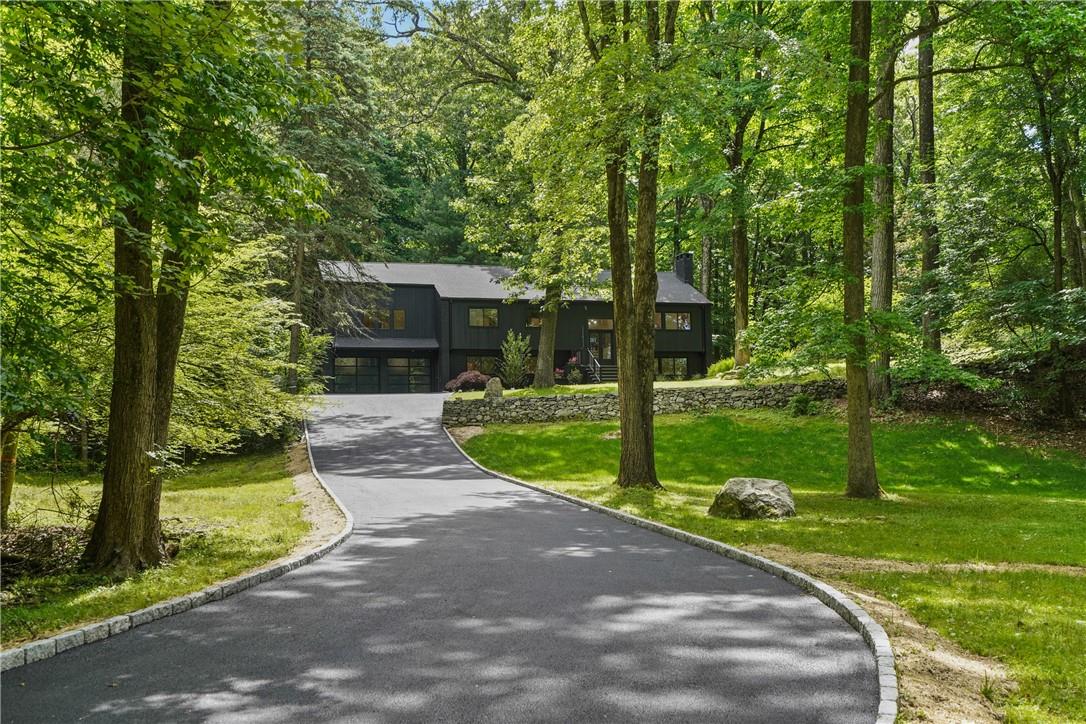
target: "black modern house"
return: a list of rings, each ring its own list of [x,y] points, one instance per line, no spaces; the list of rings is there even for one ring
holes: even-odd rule
[[[371,262],[358,264],[328,261],[320,263],[323,277],[342,283],[380,284],[388,288],[387,307],[361,321],[369,331],[368,336],[335,335],[326,373],[330,377],[329,391],[339,393],[426,392],[442,390],[446,382],[465,370],[474,369],[487,373],[495,372],[500,356],[500,346],[509,330],[530,335],[534,353],[539,338],[541,290],[528,289],[515,297],[502,281],[513,273],[507,268],[495,266]],[[665,377],[687,377],[705,373],[711,361],[710,302],[692,285],[693,261],[689,253],[676,257],[675,270],[659,272],[656,321],[657,374]],[[558,313],[555,352],[556,367],[563,367],[572,362],[582,367],[589,380],[614,379],[617,372],[612,303],[594,291],[575,294],[565,300]],[[610,272],[601,272],[600,283],[605,288]]]

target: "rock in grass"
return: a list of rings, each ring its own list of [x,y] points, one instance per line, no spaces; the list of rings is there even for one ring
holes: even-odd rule
[[[503,389],[501,379],[496,376],[492,376],[486,383],[484,394],[484,398],[488,399],[493,398],[499,398],[503,396]]]
[[[791,517],[795,515],[795,506],[792,494],[788,486],[781,481],[755,478],[731,478],[719,491],[708,511],[710,515],[721,517],[755,519]]]

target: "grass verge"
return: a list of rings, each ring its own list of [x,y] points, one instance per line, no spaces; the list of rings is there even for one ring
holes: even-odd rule
[[[68,569],[56,574],[5,581],[0,622],[0,633],[4,647],[133,610],[197,590],[288,554],[308,531],[309,525],[302,516],[303,503],[289,501],[294,492],[293,477],[287,472],[284,452],[249,455],[204,463],[163,485],[162,516],[167,525],[184,531],[177,556],[167,564],[118,583],[98,575]],[[28,472],[19,474],[14,495],[13,520],[45,526],[72,522],[66,511],[84,509],[100,492],[100,483],[74,475],[57,475]]]
[[[822,372],[813,371],[805,374],[795,375],[783,372],[770,378],[750,380],[742,380],[735,377],[711,377],[682,380],[655,380],[654,389],[664,389],[700,387],[728,387],[746,384],[755,385],[809,382],[828,379]],[[596,384],[560,385],[538,389],[530,387],[505,390],[503,395],[513,397],[532,397],[574,394],[601,394],[617,392],[617,382]],[[481,399],[484,393],[480,390],[455,392],[453,399]],[[843,364],[835,364],[829,366],[829,378],[843,378]]]
[[[492,427],[465,442],[465,449],[485,467],[738,546],[780,545],[795,550],[887,561],[887,572],[862,568],[841,571],[840,577],[901,605],[923,623],[968,650],[1004,661],[1020,685],[1000,701],[1011,721],[1086,721],[1086,577],[1067,571],[947,571],[937,566],[956,563],[1086,566],[1086,460],[1068,453],[1019,447],[967,423],[936,420],[876,424],[875,442],[881,482],[891,497],[877,501],[848,500],[841,494],[845,474],[847,430],[835,417],[794,418],[780,412],[760,410],[657,418],[657,463],[666,491],[620,490],[614,484],[620,441],[605,437],[617,429],[617,423],[584,422]],[[728,477],[765,477],[785,480],[794,490],[799,516],[782,522],[722,520],[705,515],[714,494]],[[907,571],[894,570],[894,561],[919,564]]]

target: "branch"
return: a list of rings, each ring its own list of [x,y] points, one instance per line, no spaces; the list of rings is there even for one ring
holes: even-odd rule
[[[578,9],[581,21],[582,30],[584,35],[589,52],[594,61],[599,62],[601,58],[599,50],[591,34],[591,26],[586,4],[583,0],[578,0]]]
[[[973,73],[1015,67],[1022,67],[1023,63],[1014,61],[987,65],[973,65],[966,67],[951,67],[934,70],[929,74],[918,74],[903,76],[896,78],[893,87],[906,82],[914,81],[924,78],[942,75],[952,75]],[[869,107],[874,105],[890,89],[888,88],[875,94],[869,102]]]

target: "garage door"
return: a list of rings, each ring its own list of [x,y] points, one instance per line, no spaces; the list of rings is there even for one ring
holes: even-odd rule
[[[405,358],[388,358],[384,360],[386,373],[384,377],[385,391],[394,393],[399,392],[428,392],[430,388],[430,360],[426,358]]]
[[[431,388],[431,362],[428,358],[400,357],[379,358],[375,357],[337,357],[335,361],[334,393],[376,393],[380,392],[395,393],[429,392]]]
[[[380,391],[379,358],[373,357],[337,357],[335,361],[335,378],[334,391],[338,393],[376,393]]]

